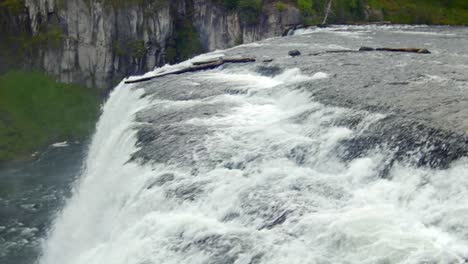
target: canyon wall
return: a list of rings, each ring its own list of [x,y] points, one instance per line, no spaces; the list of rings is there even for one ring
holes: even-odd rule
[[[148,71],[155,67],[185,59],[193,54],[219,49],[224,49],[238,44],[251,42],[274,36],[281,35],[287,26],[301,23],[301,13],[294,5],[288,4],[280,8],[273,2],[264,4],[261,11],[254,21],[247,21],[239,10],[230,10],[221,3],[208,0],[137,0],[129,1],[107,0],[25,0],[16,6],[3,12],[4,20],[2,27],[4,42],[8,42],[7,38],[21,38],[8,46],[15,53],[22,53],[21,58],[13,59],[17,63],[22,63],[21,67],[28,67],[42,70],[56,77],[61,81],[77,83],[90,87],[109,89],[123,77]],[[17,43],[23,43],[20,48]]]

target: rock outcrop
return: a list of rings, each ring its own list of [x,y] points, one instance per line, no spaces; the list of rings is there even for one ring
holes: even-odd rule
[[[99,0],[24,0],[24,8],[9,16],[14,18],[7,25],[10,36],[20,32],[32,41],[21,61],[22,67],[26,66],[42,70],[57,77],[60,81],[77,83],[96,88],[108,89],[126,76],[143,72],[166,63],[181,60],[179,43],[185,41],[184,37],[195,35],[194,41],[199,43],[200,50],[189,50],[185,56],[195,53],[227,48],[238,44],[256,41],[264,38],[281,35],[287,26],[300,23],[300,11],[295,7],[289,4],[285,10],[279,10],[273,2],[265,4],[261,13],[254,23],[246,23],[239,12],[228,10],[221,5],[209,0],[175,0],[137,1],[121,1]]]

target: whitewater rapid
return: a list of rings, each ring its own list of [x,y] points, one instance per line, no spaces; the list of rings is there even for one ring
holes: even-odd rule
[[[394,152],[383,145],[352,159],[343,159],[340,150],[344,142],[365,133],[371,125],[384,120],[385,114],[325,105],[317,101],[304,84],[319,86],[330,80],[328,72],[303,73],[299,68],[289,68],[277,73],[263,73],[248,67],[227,67],[205,72],[175,76],[142,85],[120,85],[113,91],[105,105],[90,148],[85,169],[64,209],[58,216],[44,243],[40,264],[94,264],[210,263],[214,264],[305,263],[464,263],[468,256],[468,161],[464,158],[451,163],[448,168],[418,167],[409,162],[393,159]]]

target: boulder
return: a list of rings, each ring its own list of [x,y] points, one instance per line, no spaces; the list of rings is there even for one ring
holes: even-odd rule
[[[288,55],[293,57],[301,55],[301,52],[297,50],[290,50],[288,53]]]

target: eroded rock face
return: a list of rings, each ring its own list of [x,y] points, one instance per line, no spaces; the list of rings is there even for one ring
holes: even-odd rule
[[[117,10],[113,7],[104,4],[100,1],[86,1],[82,0],[57,2],[53,0],[26,0],[25,4],[27,8],[30,23],[31,33],[35,35],[41,34],[42,28],[57,28],[62,35],[60,39],[61,45],[40,50],[38,56],[31,59],[36,60],[36,64],[47,72],[57,76],[61,81],[80,83],[90,87],[107,88],[125,75],[145,71],[159,64],[164,62],[164,49],[167,39],[172,35],[172,23],[168,4],[151,7],[130,6]]]
[[[301,15],[299,10],[293,6],[289,6],[285,11],[279,11],[277,7],[273,3],[265,4],[263,11],[256,24],[247,25],[241,19],[238,13],[227,11],[221,7],[214,5],[211,1],[203,0],[193,0],[194,16],[194,24],[199,32],[203,47],[208,51],[211,50],[228,48],[241,43],[248,43],[267,38],[281,35],[287,26],[301,23]]]
[[[175,38],[174,20],[188,17],[199,35],[202,48],[206,51],[231,47],[237,44],[253,42],[265,38],[281,35],[286,26],[300,23],[300,12],[296,7],[290,6],[285,10],[280,12],[273,4],[266,4],[257,24],[249,25],[242,22],[238,13],[226,10],[208,0],[195,0],[153,1],[149,4],[141,5],[124,4],[125,6],[114,6],[105,1],[90,0],[25,0],[25,12],[20,15],[24,25],[32,36],[38,36],[46,30],[55,30],[60,33],[57,37],[58,45],[42,45],[25,64],[32,65],[58,77],[61,81],[78,83],[91,87],[106,89],[110,88],[124,77],[133,74],[144,72],[168,62],[168,51]]]

